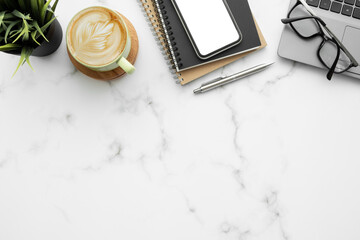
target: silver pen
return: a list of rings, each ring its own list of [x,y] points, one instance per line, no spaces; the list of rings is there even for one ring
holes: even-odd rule
[[[195,95],[196,94],[206,92],[216,88],[224,85],[238,80],[254,74],[264,70],[268,67],[275,63],[273,62],[274,63],[269,63],[261,64],[256,66],[240,72],[230,76],[222,77],[213,80],[205,83],[203,84],[198,88],[194,90]]]

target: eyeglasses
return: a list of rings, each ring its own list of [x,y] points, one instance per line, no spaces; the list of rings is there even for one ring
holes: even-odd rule
[[[353,67],[357,67],[358,63],[355,59],[329,28],[327,27],[325,22],[315,14],[315,13],[304,0],[297,0],[297,3],[292,7],[287,16],[288,18],[280,20],[285,24],[289,24],[296,34],[303,39],[309,40],[316,37],[320,37],[323,39],[317,51],[317,56],[321,63],[329,70],[327,74],[327,79],[330,81],[334,73],[342,73]]]

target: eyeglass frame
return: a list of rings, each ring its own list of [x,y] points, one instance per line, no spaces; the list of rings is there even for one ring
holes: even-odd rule
[[[319,36],[323,38],[322,42],[319,46],[317,53],[317,56],[321,62],[325,67],[329,69],[327,76],[328,80],[331,80],[332,76],[335,72],[336,66],[340,58],[340,50],[342,50],[349,59],[351,63],[346,69],[335,73],[342,73],[348,70],[353,67],[357,67],[359,64],[351,54],[336,36],[327,26],[325,22],[319,17],[315,13],[305,1],[306,0],[297,0],[296,4],[292,7],[288,13],[287,18],[280,20],[285,24],[289,24],[296,34],[300,37],[304,39],[310,39]],[[291,23],[297,21],[304,20],[307,19],[313,19],[318,25],[318,32],[310,36],[306,37],[300,34],[296,29]],[[337,55],[334,62],[330,68],[325,63],[320,55],[320,51],[324,45],[326,41],[330,41],[334,42],[337,47]],[[301,3],[306,10],[311,15],[307,17],[300,17],[290,18],[290,15],[295,8]],[[329,36],[325,34],[324,30],[326,31]]]

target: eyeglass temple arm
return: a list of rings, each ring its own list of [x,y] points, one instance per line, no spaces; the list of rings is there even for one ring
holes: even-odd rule
[[[332,38],[338,43],[341,48],[350,59],[355,67],[356,67],[359,65],[358,63],[352,55],[341,42],[330,29],[326,26],[325,22],[321,20],[320,23],[321,23],[323,27]],[[306,2],[305,0],[297,0],[302,3],[305,8],[312,16],[317,18],[318,19],[319,19],[315,13]]]
[[[308,19],[315,19],[319,21],[319,22],[325,26],[326,26],[325,22],[320,18],[316,16],[310,16],[308,17],[301,17],[289,18],[281,19],[281,22],[285,24],[291,23],[297,21]]]
[[[312,16],[317,17],[317,15],[315,13],[306,2],[305,0],[297,0],[300,1],[305,8]]]

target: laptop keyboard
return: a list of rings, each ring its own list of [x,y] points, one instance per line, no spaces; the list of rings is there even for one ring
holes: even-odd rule
[[[358,19],[360,19],[360,0],[307,0],[308,5],[325,10],[329,11]]]

